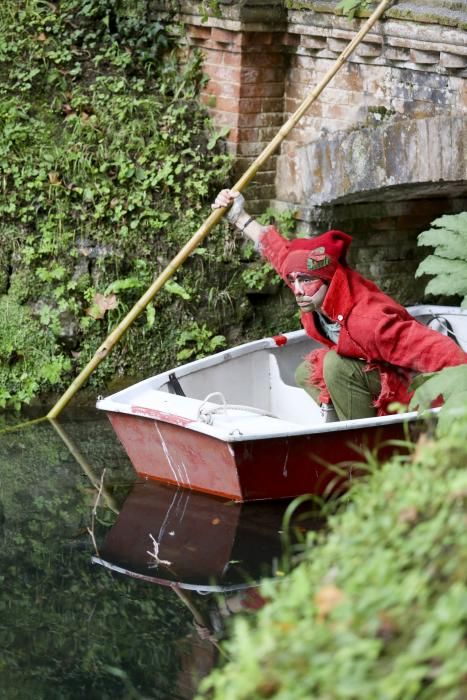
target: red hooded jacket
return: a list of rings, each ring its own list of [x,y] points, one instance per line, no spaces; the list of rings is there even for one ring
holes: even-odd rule
[[[453,340],[423,325],[412,317],[403,307],[382,292],[375,284],[343,264],[338,264],[332,276],[321,311],[331,320],[340,324],[340,331],[337,345],[321,334],[312,312],[301,312],[301,322],[307,334],[326,347],[313,351],[307,358],[311,366],[310,383],[321,388],[320,401],[327,403],[331,401],[323,377],[323,362],[325,353],[331,348],[343,356],[360,359],[366,362],[368,370],[378,368],[381,380],[381,391],[375,402],[379,415],[388,414],[387,407],[390,402],[408,403],[411,395],[407,389],[415,373],[438,371],[446,367],[459,365],[467,362],[467,355]],[[287,283],[287,278],[283,273],[284,262],[290,250],[290,242],[283,238],[274,227],[270,227],[260,239],[260,251]]]

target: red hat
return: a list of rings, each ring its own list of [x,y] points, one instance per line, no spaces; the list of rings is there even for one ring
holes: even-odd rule
[[[314,277],[330,280],[339,265],[347,266],[346,254],[352,240],[351,236],[338,230],[331,230],[313,238],[296,238],[288,244],[288,252],[281,268],[281,275],[285,277],[293,272],[298,272],[310,274]]]

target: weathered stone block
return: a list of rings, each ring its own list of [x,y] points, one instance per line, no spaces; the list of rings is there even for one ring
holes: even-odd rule
[[[316,204],[328,202],[356,191],[364,192],[404,183],[448,181],[467,178],[467,165],[464,154],[467,129],[467,117],[434,117],[430,119],[396,120],[371,129],[362,128],[349,132],[338,132],[333,136],[329,136],[326,142],[319,141],[307,147],[306,158],[301,160],[304,196]]]
[[[414,49],[410,49],[410,59],[415,63],[423,64],[427,65],[432,64],[437,64],[439,61],[439,52],[433,51],[425,51]]]
[[[463,68],[467,67],[467,56],[451,53],[445,52],[441,52],[440,57],[440,62],[444,67],[452,69],[456,69]]]
[[[340,54],[348,45],[349,41],[346,39],[339,39],[331,37],[327,39],[327,48],[331,51]]]
[[[306,35],[301,38],[300,45],[301,47],[306,48],[320,50],[325,48],[327,44],[327,38],[318,35],[312,36],[306,36]]]
[[[372,58],[378,56],[380,56],[382,52],[382,48],[380,44],[375,43],[363,42],[356,49],[356,55],[366,58]]]
[[[410,50],[401,48],[391,47],[385,50],[385,58],[390,61],[395,61],[399,62],[410,61]]]

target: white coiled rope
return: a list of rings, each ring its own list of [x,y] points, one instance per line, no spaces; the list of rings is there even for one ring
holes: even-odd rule
[[[212,392],[205,397],[198,410],[197,419],[198,421],[203,422],[209,425],[213,424],[215,414],[220,413],[226,414],[228,410],[239,411],[243,411],[273,418],[278,418],[275,415],[262,409],[250,406],[234,404],[227,404],[224,395],[220,392]],[[207,403],[215,397],[219,397],[222,403],[218,406],[207,406]]]

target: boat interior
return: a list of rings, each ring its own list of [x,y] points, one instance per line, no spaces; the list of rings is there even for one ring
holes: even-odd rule
[[[278,347],[274,342],[268,347],[255,349],[254,344],[248,344],[245,352],[236,357],[226,358],[219,364],[213,364],[179,377],[179,382],[187,396],[203,401],[212,393],[211,400],[229,406],[238,406],[253,407],[280,419],[305,425],[322,422],[320,409],[308,394],[295,383],[295,371],[306,355],[318,346],[302,330],[297,333],[288,334],[288,343]],[[170,379],[161,386],[159,390],[174,392]]]
[[[116,411],[147,414],[153,409],[195,421],[200,419],[212,424],[214,415],[218,416],[236,413],[238,419],[240,414],[273,417],[298,427],[323,424],[325,420],[318,405],[295,383],[295,370],[305,356],[318,346],[304,331],[295,331],[284,335],[288,342],[277,345],[275,338],[267,338],[242,345],[190,363],[147,379],[110,397]],[[444,334],[452,337],[467,351],[467,310],[454,307],[419,306],[408,309],[419,321]],[[98,407],[109,411],[109,399],[98,403]]]

